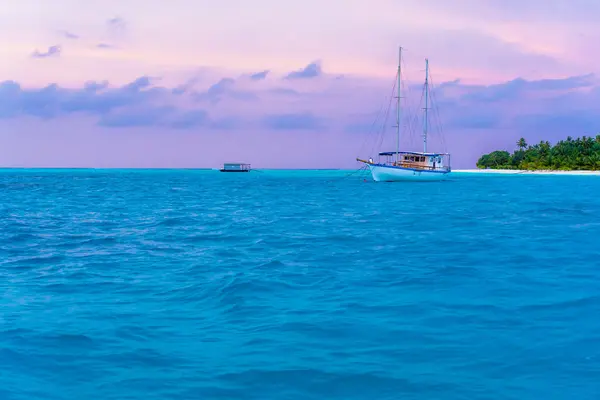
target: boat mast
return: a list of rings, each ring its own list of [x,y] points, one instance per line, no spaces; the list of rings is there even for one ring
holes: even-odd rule
[[[428,152],[427,151],[427,142],[428,120],[428,94],[429,90],[428,86],[429,76],[429,65],[427,57],[425,60],[426,66],[425,90],[425,97],[424,120],[424,128],[423,137],[424,153]]]
[[[399,159],[400,143],[400,129],[401,107],[401,71],[402,51],[402,47],[399,47],[399,58],[397,76],[398,80],[397,85],[397,113],[396,120],[397,138],[397,142],[396,163]]]

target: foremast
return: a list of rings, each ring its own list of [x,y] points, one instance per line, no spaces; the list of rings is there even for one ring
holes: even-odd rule
[[[428,123],[428,105],[429,83],[429,62],[427,58],[425,60],[426,67],[425,72],[426,77],[425,78],[424,91],[425,91],[424,95],[425,99],[424,116],[423,141],[423,152],[427,154],[427,145]]]
[[[396,131],[397,135],[396,158],[396,162],[400,161],[399,160],[400,144],[400,132],[401,110],[401,75],[402,69],[401,71],[402,55],[402,47],[399,47],[399,57],[397,75],[397,93],[396,116]]]

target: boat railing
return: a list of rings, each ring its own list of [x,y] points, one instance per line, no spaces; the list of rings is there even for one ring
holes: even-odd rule
[[[419,163],[403,162],[393,162],[389,165],[395,166],[415,169],[433,171],[449,171],[449,167],[447,166],[436,166],[424,165]]]

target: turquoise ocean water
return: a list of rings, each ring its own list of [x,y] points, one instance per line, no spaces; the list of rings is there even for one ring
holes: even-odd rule
[[[450,181],[438,183],[373,183],[343,171],[267,171],[233,175],[209,171],[2,170],[0,180],[0,399],[600,399],[600,177],[552,176],[456,176]]]

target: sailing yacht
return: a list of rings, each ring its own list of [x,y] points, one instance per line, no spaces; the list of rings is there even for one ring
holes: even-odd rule
[[[401,80],[402,48],[399,48],[399,61],[397,75],[397,93],[396,138],[397,146],[396,151],[379,152],[379,159],[375,162],[371,157],[367,160],[356,158],[360,162],[366,164],[370,170],[374,181],[390,182],[395,181],[437,181],[445,179],[451,172],[450,153],[442,153],[428,152],[427,145],[428,125],[429,95],[429,64],[428,59],[424,60],[426,65],[425,72],[424,95],[425,102],[424,111],[423,146],[423,152],[400,151],[401,111]]]

